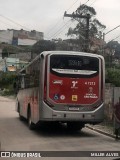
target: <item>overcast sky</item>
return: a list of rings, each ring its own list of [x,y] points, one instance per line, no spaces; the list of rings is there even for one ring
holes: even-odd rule
[[[71,13],[76,10],[79,5],[85,3],[95,8],[95,9],[97,13],[96,19],[97,18],[107,27],[105,31],[103,32],[106,32],[110,30],[119,25],[120,25],[120,0],[68,0],[0,0],[0,30],[3,29],[9,29],[7,28],[16,29],[20,29],[22,28],[26,30],[34,30],[32,29],[42,32],[44,32],[45,38],[45,39],[58,38],[66,38],[65,34],[70,26],[74,27],[76,23],[74,23],[69,20],[71,19],[66,17],[63,19],[64,12],[67,11],[67,13]],[[120,35],[120,27],[114,31],[110,33],[105,37],[107,41],[111,40]],[[120,36],[117,40],[120,42]]]

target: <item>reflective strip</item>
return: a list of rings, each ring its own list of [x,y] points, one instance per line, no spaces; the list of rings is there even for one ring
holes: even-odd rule
[[[76,74],[87,75],[91,75],[97,73],[97,71],[84,70],[80,70],[66,69],[56,69],[52,68],[52,70],[58,73],[65,74]]]

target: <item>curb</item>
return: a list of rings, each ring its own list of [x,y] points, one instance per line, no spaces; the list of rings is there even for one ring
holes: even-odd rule
[[[102,130],[98,129],[95,128],[90,126],[86,126],[86,128],[90,129],[97,132],[110,137],[116,139],[116,136]],[[120,138],[120,137],[118,137],[118,141]]]

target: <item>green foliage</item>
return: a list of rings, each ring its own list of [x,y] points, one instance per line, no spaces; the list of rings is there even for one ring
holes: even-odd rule
[[[107,69],[106,77],[106,81],[109,83],[111,83],[117,87],[120,87],[120,69]]]
[[[2,93],[0,94],[5,95],[10,95],[14,93],[13,87],[13,83],[16,77],[16,74],[11,72],[5,72],[7,73],[1,72],[0,75],[0,88],[2,89]]]
[[[96,14],[96,12],[94,8],[86,5],[84,4],[82,5],[80,5],[77,10],[77,13],[82,14],[82,13],[87,11],[88,12],[89,10],[89,14],[92,16],[95,16]]]
[[[106,48],[110,48],[109,49],[111,52],[114,51],[114,57],[119,58],[120,58],[120,43],[117,42],[119,41],[111,41],[107,43]]]
[[[1,93],[2,96],[13,95],[14,95],[14,91],[12,86],[8,86],[10,87],[6,87],[9,89],[4,89]]]
[[[7,57],[8,57],[8,53],[7,48],[4,48],[2,51],[2,58]]]
[[[0,75],[0,87],[6,86],[11,84],[11,82],[12,84],[16,76],[16,74],[11,72],[5,72],[7,73],[1,72]]]
[[[56,48],[56,46],[54,42],[47,40],[41,40],[39,41],[35,44],[34,44],[32,48],[32,52],[35,53],[39,54],[44,51],[46,51],[55,50]]]
[[[106,28],[106,26],[102,24],[99,20],[95,18],[96,14],[96,12],[94,8],[86,5],[81,5],[77,8],[76,13],[77,14],[84,16],[88,15],[89,14],[91,18],[90,17],[89,30],[89,34],[90,40],[89,38],[90,46],[93,42],[92,38],[101,38],[102,34],[102,30]],[[79,22],[78,23],[75,28],[69,28],[67,35],[70,36],[71,36],[75,35],[80,42],[81,46],[81,48],[84,48],[85,47],[86,39],[86,31],[87,33],[86,28],[87,30],[86,25],[86,19],[80,18],[74,18],[74,19]],[[72,19],[73,21],[73,18]]]

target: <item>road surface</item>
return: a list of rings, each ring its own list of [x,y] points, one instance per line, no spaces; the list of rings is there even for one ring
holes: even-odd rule
[[[27,123],[25,120],[24,122],[19,120],[19,118],[18,114],[15,110],[15,101],[16,100],[7,98],[1,97],[0,98],[0,137],[1,151],[94,151],[119,151],[120,149],[120,141],[116,141],[113,139],[104,135],[102,135],[96,132],[89,129],[85,128],[80,132],[69,132],[64,126],[60,125],[61,126],[50,125],[43,128],[32,131],[28,129]],[[66,159],[87,159],[85,158],[78,158],[73,157],[69,158],[63,158]],[[97,159],[116,159],[114,158],[106,158],[101,157],[103,158],[94,158]],[[44,158],[47,159],[62,159],[60,158]],[[30,159],[28,158],[21,158],[24,159]]]

